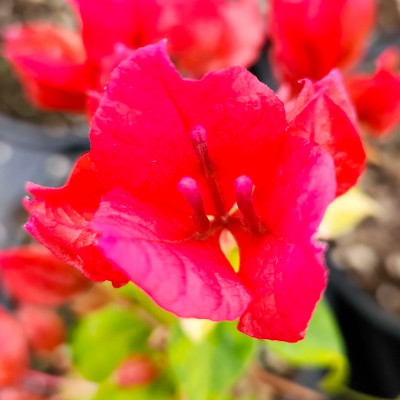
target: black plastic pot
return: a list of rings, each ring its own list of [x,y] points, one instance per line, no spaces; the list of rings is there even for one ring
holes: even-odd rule
[[[384,310],[362,289],[358,286],[342,271],[337,269],[328,256],[328,264],[330,271],[330,278],[327,293],[327,297],[335,313],[346,343],[351,369],[350,387],[358,391],[374,396],[393,399],[400,394],[400,319]]]
[[[83,126],[70,129],[64,137],[53,136],[49,128],[28,123],[13,119],[0,113],[0,248],[15,245],[22,242],[24,233],[20,226],[27,220],[22,207],[22,199],[26,194],[25,185],[28,180],[43,185],[56,187],[62,185],[67,177],[74,161],[79,155],[89,149],[88,132],[88,127]]]

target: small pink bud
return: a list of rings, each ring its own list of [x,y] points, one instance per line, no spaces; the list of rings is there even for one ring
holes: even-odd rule
[[[65,327],[62,319],[53,309],[31,305],[23,305],[18,311],[18,317],[25,329],[28,341],[34,351],[52,351],[62,343],[63,343],[65,336]]]
[[[130,357],[123,362],[120,366],[116,372],[116,376],[117,384],[122,387],[129,387],[149,384],[157,377],[158,373],[157,369],[153,363],[150,358],[145,355],[138,354]]]

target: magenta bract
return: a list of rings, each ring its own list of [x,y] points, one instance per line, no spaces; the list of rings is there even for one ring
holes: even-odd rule
[[[295,128],[287,123],[283,104],[270,89],[243,68],[237,67],[210,73],[199,81],[182,79],[166,55],[165,42],[137,50],[116,68],[91,122],[91,151],[79,160],[67,184],[59,189],[28,186],[35,199],[25,203],[31,214],[27,229],[61,258],[77,266],[94,280],[108,279],[118,286],[129,279],[151,296],[159,305],[181,317],[207,318],[218,321],[240,319],[239,329],[253,337],[295,341],[302,338],[315,305],[325,287],[326,275],[323,259],[323,248],[314,237],[327,205],[334,199],[336,191],[335,169],[332,157],[317,143],[295,134]],[[241,267],[236,273],[221,250],[220,235],[227,229],[233,234],[239,246]]]

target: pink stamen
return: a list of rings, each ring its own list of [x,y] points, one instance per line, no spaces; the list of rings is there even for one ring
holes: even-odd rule
[[[204,205],[200,194],[199,187],[196,181],[189,177],[184,177],[179,181],[178,186],[178,190],[180,191],[192,208],[193,212],[193,218],[197,231],[202,234],[207,232],[210,227],[210,222],[205,212]]]
[[[207,183],[211,193],[216,209],[218,215],[223,218],[226,214],[225,208],[223,202],[218,185],[215,172],[214,165],[210,156],[207,140],[207,133],[204,127],[200,125],[196,125],[190,132],[190,137],[194,151],[200,162],[202,170],[207,180]]]
[[[196,125],[190,132],[190,137],[192,144],[194,150],[197,156],[200,161],[204,174],[208,177],[214,174],[214,167],[210,157],[207,141],[207,134],[205,129],[200,125]]]
[[[235,179],[234,186],[236,197],[237,205],[241,213],[242,213],[243,219],[246,224],[251,231],[259,233],[261,232],[261,224],[260,219],[256,212],[254,204],[253,195],[253,183],[249,177],[245,175],[243,175]]]

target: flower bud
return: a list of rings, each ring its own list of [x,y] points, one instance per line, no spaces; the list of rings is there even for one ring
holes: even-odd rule
[[[155,379],[158,374],[157,370],[150,358],[145,355],[138,354],[130,357],[123,362],[120,366],[116,372],[116,376],[117,384],[122,387],[129,387],[149,384],[151,382]]]
[[[27,304],[22,306],[18,311],[18,316],[25,330],[29,344],[33,350],[38,352],[43,351],[52,351],[62,343],[63,343],[65,336],[65,327],[62,319],[53,309],[37,306]]]

